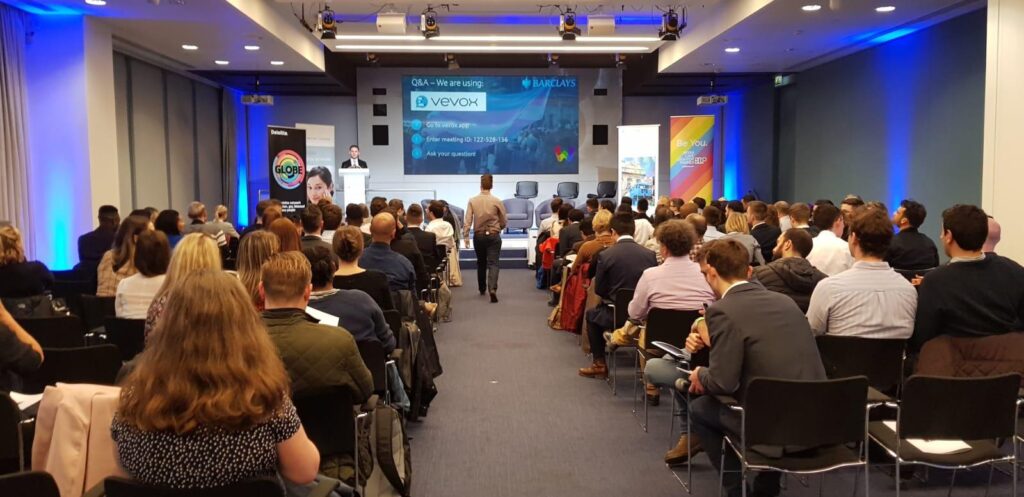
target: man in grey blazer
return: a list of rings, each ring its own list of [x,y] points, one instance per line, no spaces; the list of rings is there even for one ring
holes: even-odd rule
[[[697,324],[697,349],[710,346],[710,366],[695,368],[690,376],[690,393],[705,394],[690,403],[691,416],[694,424],[689,432],[697,439],[692,441],[694,446],[701,446],[707,451],[713,465],[720,471],[721,443],[726,433],[738,438],[741,428],[740,415],[724,406],[714,395],[732,396],[742,404],[747,385],[755,376],[797,380],[824,380],[826,376],[813,336],[806,318],[792,299],[782,294],[767,290],[759,284],[750,282],[749,251],[738,242],[730,239],[722,239],[707,245],[701,261],[701,270],[712,289],[721,298],[707,309],[705,324]],[[754,479],[752,496],[774,496],[779,494],[779,473],[761,472]],[[738,472],[725,472],[724,484],[729,496],[741,496],[741,479]],[[732,451],[726,450],[726,471],[735,471],[739,462]],[[777,448],[758,450],[770,456],[773,451],[780,456],[787,448]],[[688,339],[688,349],[696,341]]]

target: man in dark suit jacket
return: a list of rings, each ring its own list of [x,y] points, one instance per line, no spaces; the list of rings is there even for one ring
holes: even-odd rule
[[[349,149],[350,155],[350,159],[342,163],[341,168],[344,169],[367,169],[367,163],[359,158],[360,151],[358,145],[351,145]]]
[[[706,450],[713,465],[720,471],[721,443],[726,433],[738,438],[741,428],[741,416],[722,404],[714,395],[732,396],[742,403],[749,383],[755,376],[795,380],[824,380],[826,377],[808,321],[792,299],[746,280],[750,277],[749,256],[747,250],[735,240],[717,240],[707,247],[701,266],[709,285],[721,299],[707,309],[705,322],[695,324],[697,340],[687,340],[687,347],[696,350],[710,345],[710,366],[695,368],[689,378],[691,394],[705,394],[690,403],[692,445]],[[759,472],[755,480],[753,495],[779,495],[779,473]],[[726,472],[723,484],[730,497],[741,495],[741,478],[738,472]],[[758,450],[766,455],[779,457],[783,452],[804,450],[800,448],[772,447]],[[726,450],[726,468],[738,468],[738,462],[733,452]]]
[[[893,223],[900,231],[894,236],[885,257],[885,261],[889,263],[894,269],[903,270],[920,270],[938,267],[939,259],[936,245],[926,234],[920,233],[918,229],[925,219],[927,214],[924,205],[912,200],[903,200],[891,219]]]
[[[767,204],[761,201],[752,201],[748,203],[746,213],[748,221],[752,226],[750,234],[755,238],[760,246],[765,263],[771,262],[774,248],[781,233],[781,229],[766,222],[769,215],[768,212]]]
[[[416,283],[417,299],[419,292],[429,287],[429,275],[427,271],[423,256],[418,247],[415,239],[409,234],[399,235],[396,227],[396,232],[394,238],[390,244],[391,250],[403,256],[410,261],[413,266],[416,277]],[[386,209],[381,212],[390,214],[394,219],[397,228],[398,222],[397,216],[391,209]]]
[[[436,234],[421,229],[423,221],[423,212],[422,207],[418,204],[412,204],[406,212],[407,228],[407,232],[413,237],[422,256],[428,272],[435,270],[439,265]]]
[[[104,205],[99,208],[98,217],[98,227],[94,230],[79,237],[78,241],[79,263],[75,268],[84,279],[95,280],[98,266],[105,252],[111,249],[120,221],[119,213],[116,207],[109,205]]]
[[[621,289],[635,289],[644,270],[657,265],[657,259],[654,252],[636,243],[632,238],[635,228],[633,217],[630,211],[614,215],[609,226],[613,235],[617,240],[615,244],[597,253],[590,267],[590,277],[594,278],[595,292],[602,300],[602,304],[588,311],[586,315],[593,364],[589,367],[580,369],[579,374],[584,377],[599,378],[607,378],[607,367],[605,359],[606,342],[604,332],[611,331],[614,326],[614,311],[608,304],[613,303],[617,292]]]
[[[570,224],[566,226],[559,231],[559,242],[556,251],[556,257],[563,257],[568,254],[575,243],[582,241],[583,237],[580,224],[584,217],[584,213],[577,209],[573,209],[569,212],[568,217]]]

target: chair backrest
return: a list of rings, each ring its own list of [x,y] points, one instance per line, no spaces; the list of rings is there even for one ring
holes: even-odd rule
[[[597,199],[614,198],[616,195],[617,181],[601,181],[597,183],[596,192]]]
[[[883,392],[894,393],[902,383],[906,341],[901,339],[886,339],[824,335],[816,338],[817,346],[828,378],[841,378],[860,375],[866,376],[871,386]]]
[[[614,328],[617,329],[623,326],[628,318],[628,304],[633,298],[635,291],[632,287],[628,289],[621,289],[617,290],[614,296],[614,302],[615,306],[614,313]]]
[[[393,309],[383,311],[384,316],[387,323],[393,334],[397,337],[402,327],[402,316],[399,310]]]
[[[44,348],[45,360],[38,370],[24,376],[24,385],[27,393],[41,393],[47,385],[54,385],[58,382],[69,383],[83,383],[105,385],[114,385],[119,371],[122,365],[120,352],[115,345],[107,344],[103,345],[71,348]]]
[[[205,489],[177,489],[147,485],[126,478],[116,477],[109,477],[104,480],[104,488],[106,497],[284,497],[284,490],[277,477],[269,477],[242,482],[220,487]]]
[[[357,341],[357,346],[361,356],[365,364],[372,374],[374,385],[374,392],[379,394],[387,391],[387,377],[386,366],[387,358],[383,346],[379,342],[371,340]],[[392,332],[397,334],[397,331]]]
[[[529,200],[520,198],[503,199],[502,201],[507,213],[521,213],[532,214],[532,204]]]
[[[515,197],[517,198],[528,199],[537,197],[538,193],[538,181],[518,181],[516,184],[516,188]]]
[[[115,307],[115,297],[103,297],[84,294],[80,296],[82,308],[82,313],[81,317],[88,331],[103,325],[106,318],[116,316]]]
[[[354,455],[355,446],[354,401],[350,390],[346,387],[333,387],[314,392],[304,393],[294,397],[293,402],[306,433],[317,448],[322,456],[345,454]]]
[[[107,336],[109,342],[117,346],[121,353],[121,357],[123,361],[129,361],[142,351],[145,346],[145,319],[138,319],[106,318],[104,326]]]
[[[668,343],[680,348],[684,346],[692,324],[701,314],[696,310],[675,310],[655,308],[650,310],[646,320],[645,343],[649,344],[656,340]]]
[[[753,378],[749,384],[744,396],[745,426],[745,437],[743,441],[746,447],[758,445],[811,447],[859,442],[865,439],[868,379],[863,376],[820,381],[785,380],[764,378]]]
[[[96,282],[87,280],[67,280],[57,279],[54,283],[52,290],[53,297],[63,299],[71,313],[81,317],[83,310],[82,297],[83,293],[87,295],[96,292]]]
[[[901,439],[916,438],[942,440],[976,440],[1014,437],[1016,411],[1020,374],[1010,373],[1004,375],[980,378],[952,378],[914,375],[907,380],[903,387],[899,418],[899,431]]]
[[[0,392],[0,474],[14,473],[22,470],[23,462],[22,458],[23,448],[20,425],[21,419],[21,412],[16,402],[12,400],[7,393]],[[0,495],[17,495],[4,492],[0,489]]]
[[[56,497],[60,497],[59,490],[52,476],[48,473],[41,471],[28,471],[0,476],[0,495],[7,496]]]
[[[66,316],[39,318],[28,318],[18,321],[21,326],[40,343],[43,348],[65,348],[80,347],[85,345],[85,328],[81,319],[74,315]]]
[[[556,191],[556,196],[570,199],[574,199],[578,197],[579,189],[579,184],[576,182],[561,182],[557,184]]]

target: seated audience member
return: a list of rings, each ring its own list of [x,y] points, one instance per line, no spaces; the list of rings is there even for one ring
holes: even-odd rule
[[[792,205],[789,210],[790,223],[792,228],[797,228],[806,230],[813,238],[820,232],[814,227],[809,226],[809,221],[811,213],[809,206],[805,203],[800,202]]]
[[[988,235],[983,246],[983,251],[986,255],[991,254],[996,254],[996,247],[1001,240],[1001,226],[992,216],[988,216]]]
[[[560,236],[561,229],[565,227],[569,221],[568,220],[569,213],[573,210],[573,205],[563,203],[557,212],[556,221],[551,226],[550,230],[551,238],[559,238]]]
[[[372,217],[370,213],[369,207],[365,204],[359,204],[362,212],[362,219],[363,223],[360,226],[361,231],[366,235],[366,239],[369,240],[370,232],[370,228]]]
[[[768,221],[777,222],[777,216],[770,214],[771,209],[767,204],[761,201],[752,201],[748,203],[746,215],[748,223],[751,225],[750,233],[757,241],[760,246],[764,262],[771,261],[773,252],[777,241],[781,233],[781,228]]]
[[[646,212],[648,208],[648,202],[646,198],[641,198],[637,203],[637,212],[634,214],[635,224],[634,240],[643,247],[654,235],[654,227],[651,221],[647,216]]]
[[[814,225],[821,230],[813,241],[813,248],[807,259],[811,264],[829,276],[834,276],[850,268],[853,264],[853,258],[848,243],[840,238],[845,228],[843,217],[838,209],[830,204],[821,204],[814,210]]]
[[[696,204],[698,208],[698,213],[703,215],[703,211],[707,205],[706,199],[699,197],[693,197],[692,202]]]
[[[731,450],[725,450],[725,466],[721,466],[723,436],[740,437],[741,415],[722,404],[715,395],[733,396],[742,404],[749,382],[756,377],[817,381],[826,378],[813,336],[804,316],[790,298],[746,281],[751,272],[744,247],[733,240],[720,240],[706,248],[701,268],[710,287],[721,298],[708,308],[704,322],[697,325],[701,339],[688,341],[697,345],[696,349],[711,343],[709,367],[695,367],[690,376],[689,392],[702,395],[689,403],[692,423],[690,429],[691,443],[706,450],[713,466],[722,473],[724,489],[730,497],[741,496],[742,479],[736,470],[739,461]],[[779,494],[780,473],[759,471],[753,481],[754,495],[774,496]],[[779,457],[790,448],[764,447],[758,451],[770,457]]]
[[[28,261],[25,256],[25,252],[21,232],[13,226],[7,225],[0,228],[0,298],[23,298],[41,294],[52,289],[55,279],[52,273],[41,261]]]
[[[263,219],[265,212],[269,207],[274,206],[280,207],[280,201],[275,199],[265,199],[259,201],[256,207],[256,216],[253,222],[240,233],[240,238],[243,238],[249,234],[258,231],[264,230],[266,226]]]
[[[577,209],[571,209],[568,214],[566,226],[559,232],[558,241],[558,245],[556,251],[556,257],[563,257],[568,254],[576,243],[582,241],[583,237],[580,224],[584,217],[584,213]]]
[[[704,216],[706,224],[706,229],[704,239],[707,242],[722,238],[726,235],[717,228],[722,222],[721,212],[718,208],[712,205],[704,209],[702,215]]]
[[[677,212],[677,218],[685,220],[689,215],[693,214],[697,214],[701,211],[697,203],[691,201],[686,203],[682,204]]]
[[[304,249],[303,253],[310,262],[312,277],[312,292],[309,299],[309,307],[339,318],[339,325],[350,333],[356,341],[376,341],[382,345],[387,354],[396,348],[395,338],[385,319],[380,306],[366,293],[359,290],[337,289],[333,287],[334,274],[337,270],[337,258],[331,251],[318,246]]]
[[[395,232],[390,243],[390,247],[392,251],[406,258],[413,268],[415,277],[415,292],[423,291],[428,288],[430,279],[423,256],[418,247],[415,238],[410,234],[399,235],[398,228],[400,222],[398,216],[389,208],[379,213],[391,216],[395,224]]]
[[[270,227],[273,222],[284,217],[283,211],[281,205],[274,204],[265,209],[262,219],[263,230],[270,230]]]
[[[813,240],[806,230],[793,227],[780,235],[774,250],[773,261],[765,265],[754,268],[753,277],[767,289],[787,295],[794,300],[802,312],[807,312],[812,293],[819,282],[829,276],[814,267],[805,259],[812,249]]]
[[[121,280],[137,272],[133,261],[136,241],[138,234],[150,228],[148,218],[139,216],[128,216],[122,222],[115,236],[114,245],[103,256],[98,267],[98,275],[97,296],[104,297],[115,297],[117,286]]]
[[[559,222],[558,214],[565,201],[559,197],[555,197],[550,202],[551,213],[549,217],[541,220],[538,233],[548,232],[552,230],[553,226]],[[553,232],[551,236],[556,236]]]
[[[406,227],[405,221],[406,211],[402,199],[394,198],[388,201],[388,207],[396,216],[398,218],[399,226]]]
[[[226,237],[239,239],[239,234],[232,223],[228,222],[228,208],[224,205],[217,205],[215,212],[215,220],[209,223],[215,228],[223,232]]]
[[[831,335],[907,339],[912,334],[918,297],[916,289],[902,276],[894,271],[883,259],[893,237],[892,225],[885,212],[874,209],[862,209],[851,214],[848,243],[856,261],[850,269],[826,279],[816,286],[810,300],[807,316],[812,331],[818,335],[827,334]]]
[[[227,244],[225,235],[223,231],[211,223],[207,223],[208,217],[206,208],[204,204],[198,201],[194,201],[189,204],[188,216],[191,220],[191,223],[185,227],[183,233],[187,235],[196,232],[204,233],[214,238],[219,246],[224,246]]]
[[[729,216],[726,222],[726,235],[721,239],[732,239],[737,241],[747,248],[751,256],[750,263],[756,266],[763,265],[765,261],[761,248],[756,238],[749,234],[749,227],[746,216],[742,213],[733,211]]]
[[[649,201],[645,198],[641,198],[637,203],[636,211],[634,215],[635,220],[638,219],[645,219],[651,222],[651,219],[646,212],[649,210]]]
[[[599,201],[599,210],[603,210],[613,214],[615,210],[615,204],[613,200],[609,199],[603,199]]]
[[[334,234],[341,224],[342,220],[342,213],[340,207],[323,199],[319,205],[323,218],[323,229],[321,233],[321,237],[329,246],[332,243]]]
[[[289,377],[265,328],[237,279],[220,271],[206,270],[187,275],[180,283],[187,291],[175,292],[167,302],[167,311],[150,343],[136,359],[135,366],[122,383],[121,398],[110,429],[120,464],[131,478],[144,484],[183,489],[218,487],[263,477],[281,477],[292,484],[305,485],[315,481],[320,463],[319,452],[306,435],[289,396]]]
[[[440,264],[437,247],[438,244],[437,235],[433,232],[422,229],[423,221],[423,208],[418,204],[412,204],[406,212],[407,232],[414,240],[418,249],[421,254],[428,273],[432,273]]]
[[[588,198],[585,203],[584,218],[588,220],[593,218],[593,217],[599,209],[599,200],[596,198]]]
[[[155,230],[163,232],[167,238],[171,249],[174,249],[183,236],[184,223],[177,210],[170,209],[159,212],[154,225]]]
[[[302,225],[303,235],[300,240],[300,247],[304,249],[319,246],[329,250],[331,246],[321,238],[324,223],[322,212],[318,206],[310,204],[305,207],[300,215]]]
[[[673,214],[677,217],[686,218],[680,215],[680,210],[686,202],[680,198],[671,198],[669,202],[669,206]]]
[[[22,391],[20,376],[36,371],[41,365],[44,357],[41,345],[24,329],[15,320],[0,301],[0,392]]]
[[[611,246],[616,242],[610,230],[610,222],[612,218],[611,212],[602,209],[593,217],[592,224],[595,235],[594,239],[583,243],[577,251],[577,256],[572,267],[572,271],[577,271],[586,264],[591,263],[595,254],[607,247]]]
[[[593,226],[593,219],[584,219],[580,224],[580,228],[582,236],[582,239],[574,244],[570,251],[574,254],[578,254],[580,247],[588,241],[595,239],[595,232]]]
[[[311,292],[311,272],[309,262],[301,252],[285,252],[273,256],[264,264],[260,291],[264,298],[265,306],[262,316],[271,340],[277,348],[291,380],[291,392],[295,395],[321,390],[327,387],[346,387],[357,404],[365,402],[373,392],[372,375],[363,362],[352,334],[340,327],[319,324],[305,313]]]
[[[170,248],[166,237],[161,231],[151,230],[141,232],[137,238],[135,252],[133,260],[137,273],[124,279],[118,284],[115,299],[115,313],[118,318],[133,319],[145,319],[147,312],[164,281],[171,255]]]
[[[913,200],[903,200],[892,218],[892,224],[899,228],[899,233],[894,236],[884,260],[895,269],[908,270],[920,270],[938,267],[939,261],[936,245],[927,235],[917,231],[925,220],[927,212],[923,205]]]
[[[301,240],[294,223],[289,219],[282,217],[274,221],[268,225],[268,231],[277,236],[280,241],[280,252],[295,251],[301,251]]]
[[[363,237],[359,226],[346,226],[339,229],[336,233],[333,244],[334,253],[339,257],[338,266],[332,283],[334,288],[360,290],[369,295],[384,311],[395,309],[394,301],[389,288],[389,283],[387,275],[380,271],[363,269],[360,265],[360,259],[363,253]]]
[[[699,256],[705,242],[705,236],[708,226],[705,217],[700,214],[693,213],[686,216],[685,220],[689,221],[695,230],[696,236],[693,246],[690,252],[690,259],[695,262],[699,262]]]
[[[369,207],[369,215],[371,219],[388,208],[388,200],[384,197],[378,196],[372,198]]]
[[[657,256],[659,265],[663,262],[662,254],[660,248],[660,243],[657,234],[657,228],[667,221],[675,218],[668,206],[660,206],[656,208],[654,218],[651,220],[654,227],[655,233],[644,246],[649,249],[655,252]]]
[[[683,220],[671,220],[661,224],[656,231],[664,261],[661,265],[645,269],[637,284],[635,294],[628,307],[629,319],[635,322],[644,322],[652,309],[692,311],[702,309],[703,305],[714,303],[715,296],[701,274],[699,264],[690,260],[690,254],[696,234],[691,222]],[[648,383],[646,388],[648,401],[656,402],[660,392],[658,387],[673,387],[677,379],[682,377],[676,367],[676,362],[660,359],[647,360],[645,372]],[[629,345],[623,342],[614,345]],[[687,323],[678,323],[681,327]]]
[[[977,337],[995,335],[1024,330],[1024,268],[1009,258],[982,252],[987,235],[988,219],[984,211],[975,206],[957,204],[943,212],[941,241],[946,254],[950,257],[949,263],[929,273],[920,285],[914,333],[910,344],[912,349],[918,349],[929,339],[944,335],[959,337]]]
[[[264,304],[259,292],[259,283],[262,278],[262,266],[272,256],[280,252],[280,239],[270,231],[259,231],[243,238],[239,244],[236,265],[236,270],[239,278],[250,297],[255,309],[262,312]]]
[[[147,341],[163,315],[167,301],[175,290],[188,287],[182,287],[180,282],[189,274],[205,270],[222,270],[222,260],[216,242],[209,236],[202,234],[193,234],[184,237],[172,254],[164,280],[146,314],[145,333]]]
[[[98,226],[92,231],[82,235],[78,238],[78,246],[79,262],[75,267],[83,279],[90,280],[95,279],[99,263],[105,252],[111,248],[117,230],[120,223],[120,216],[117,208],[111,205],[104,205],[99,208],[98,215]]]
[[[616,294],[620,289],[635,289],[644,270],[657,265],[655,254],[633,240],[634,222],[631,213],[624,212],[615,215],[610,222],[611,236],[617,241],[595,255],[589,270],[592,279],[596,278],[594,290],[596,295],[602,299],[601,304],[586,313],[591,352],[593,356],[593,364],[589,367],[579,369],[579,376],[594,378],[607,378],[607,366],[605,358],[606,343],[604,333],[613,329],[614,325],[613,309],[608,305],[614,302]]]
[[[852,214],[859,208],[866,205],[862,198],[856,195],[849,194],[841,202],[839,208],[844,218],[844,222],[848,229],[850,223]]]
[[[363,213],[362,208],[359,204],[349,203],[345,209],[345,225],[360,228],[363,224]]]
[[[773,204],[773,206],[778,217],[779,229],[783,232],[787,231],[794,226],[792,226],[792,222],[790,216],[790,206],[788,202],[782,201],[778,201]]]
[[[428,203],[427,214],[428,223],[425,229],[435,235],[437,244],[445,246],[449,251],[457,249],[454,230],[451,225],[443,219],[445,209],[444,204],[439,201],[435,200]]]

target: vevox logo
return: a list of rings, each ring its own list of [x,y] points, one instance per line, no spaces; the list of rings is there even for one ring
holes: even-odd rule
[[[477,112],[487,112],[487,92],[427,92],[413,91],[409,93],[412,101],[412,110],[419,111]]]

